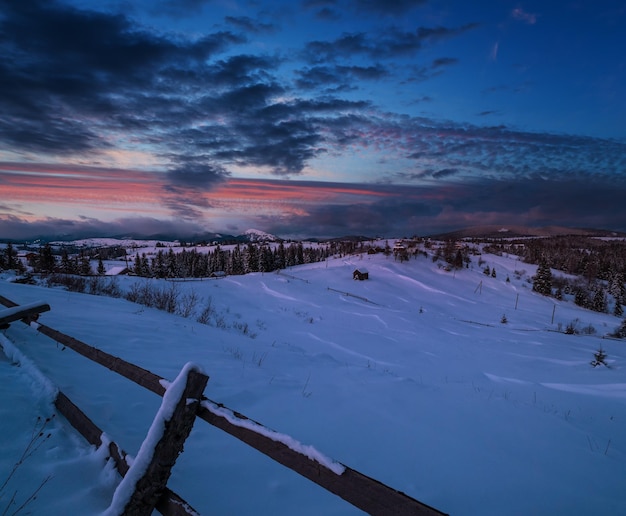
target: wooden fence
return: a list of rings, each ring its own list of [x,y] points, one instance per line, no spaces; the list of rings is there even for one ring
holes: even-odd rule
[[[340,471],[307,456],[291,444],[290,440],[281,440],[279,434],[237,412],[202,396],[202,400],[195,409],[197,417],[226,432],[369,514],[383,516],[396,515],[433,516],[446,514],[349,467],[339,463]],[[160,396],[164,396],[166,391],[164,379],[145,369],[82,342],[61,332],[35,321],[36,317],[27,316],[21,320],[53,340]],[[125,453],[115,442],[102,443],[103,432],[63,393],[59,392],[54,405],[86,439],[90,443],[98,447],[106,444],[120,474],[124,477],[129,469]],[[164,486],[160,498],[156,499],[155,507],[161,514],[177,516],[198,513],[181,497]],[[12,308],[19,305],[0,295],[0,304]]]

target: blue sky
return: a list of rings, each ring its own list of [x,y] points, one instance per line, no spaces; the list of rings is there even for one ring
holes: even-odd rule
[[[188,235],[208,231],[239,233],[252,227],[286,236],[339,236],[353,233],[394,236],[432,233],[481,224],[594,227],[626,231],[626,54],[626,4],[610,1],[515,2],[316,0],[281,2],[209,0],[112,2],[23,0],[19,3],[0,0],[0,113],[0,238],[27,238],[47,234],[79,236],[148,235],[168,230]]]

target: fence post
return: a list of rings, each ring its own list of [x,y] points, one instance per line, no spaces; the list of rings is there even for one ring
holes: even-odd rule
[[[139,453],[153,454],[146,468],[134,485],[134,489],[123,510],[123,516],[150,516],[165,488],[176,460],[183,450],[184,443],[192,429],[203,392],[208,381],[208,377],[194,369],[194,365],[188,364],[180,374],[178,379],[170,386],[168,390],[183,377],[185,384],[183,392],[178,395],[178,399],[168,399],[167,390],[160,410]],[[114,502],[123,483],[127,478],[129,483],[134,482],[132,471],[136,463],[139,469],[145,466],[136,458],[128,473],[114,494]],[[171,417],[161,421],[162,412],[167,412],[169,403],[176,403]],[[165,427],[156,443],[152,443],[151,435],[154,431],[158,437],[160,423]],[[124,497],[124,487],[119,495],[120,499]]]

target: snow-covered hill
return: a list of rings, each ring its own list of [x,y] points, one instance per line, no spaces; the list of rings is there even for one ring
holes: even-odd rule
[[[243,232],[250,242],[274,242],[280,240],[276,236],[260,230],[254,229],[250,229]]]
[[[528,280],[536,268],[508,256],[482,255],[487,265],[497,268],[497,278],[486,277],[478,265],[452,273],[423,257],[400,263],[379,254],[346,257],[272,273],[175,283],[180,299],[196,297],[195,313],[211,305],[211,325],[117,299],[70,293],[62,290],[0,282],[0,294],[21,304],[44,299],[52,308],[40,317],[43,323],[172,380],[189,360],[201,366],[210,377],[207,396],[424,502],[452,515],[605,515],[626,514],[626,343],[601,338],[619,325],[620,319],[532,293]],[[57,385],[130,454],[137,452],[161,399],[16,322],[0,338],[9,359],[0,358],[1,483],[28,443],[37,418],[51,415],[51,391]],[[198,420],[168,484],[203,514],[332,515],[360,514],[352,506],[206,423]],[[33,514],[96,514],[105,509],[120,478],[104,460],[105,454],[88,446],[60,416],[46,425],[52,435],[18,469],[0,497],[2,511],[15,491],[18,505],[49,475],[53,475],[28,507]],[[122,289],[143,280],[155,287],[173,284],[135,278],[117,278]],[[589,365],[599,347],[605,350],[610,368]],[[572,323],[592,334],[568,335],[558,331]],[[351,277],[355,268],[367,268],[370,280],[356,282]]]

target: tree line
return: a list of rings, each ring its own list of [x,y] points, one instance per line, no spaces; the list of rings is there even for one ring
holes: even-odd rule
[[[286,246],[282,242],[273,248],[266,244],[259,245],[254,243],[243,245],[237,244],[231,249],[223,249],[218,245],[213,250],[200,251],[183,249],[177,253],[172,249],[167,250],[159,249],[153,257],[149,257],[144,253],[137,253],[132,265],[133,273],[139,276],[162,278],[191,278],[208,277],[215,273],[223,273],[229,275],[240,275],[253,272],[269,272],[300,264],[320,262],[329,257],[329,248],[325,246],[305,247],[302,242],[292,243]]]
[[[626,277],[626,242],[622,240],[605,240],[591,237],[571,236],[557,236],[553,237],[493,242],[485,247],[485,251],[498,254],[509,252],[518,256],[526,263],[538,264],[537,272],[533,279],[533,290],[544,295],[561,299],[568,294],[578,306],[600,312],[611,312],[620,318],[623,314],[623,307],[626,303],[626,290],[624,282]],[[552,269],[561,271],[574,277],[556,276],[552,275]]]

